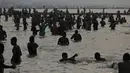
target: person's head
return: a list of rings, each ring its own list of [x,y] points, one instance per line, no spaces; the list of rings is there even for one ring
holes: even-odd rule
[[[125,53],[123,56],[123,60],[124,62],[128,62],[130,59],[130,54],[129,53]]]
[[[11,40],[11,45],[13,45],[13,46],[17,44],[17,38],[16,37],[12,37]]]
[[[96,52],[94,57],[95,57],[96,60],[98,60],[102,57],[101,56],[99,52]]]
[[[4,46],[1,42],[0,44],[0,54],[3,54],[4,50]]]
[[[75,30],[75,34],[78,34],[78,30]]]
[[[63,53],[62,54],[62,59],[67,59],[68,58],[68,54],[65,52]]]
[[[0,24],[0,30],[4,29],[3,28],[2,24],[1,26]]]
[[[63,35],[63,37],[66,37],[66,32],[64,32]]]
[[[34,36],[31,36],[29,39],[30,42],[34,42]]]

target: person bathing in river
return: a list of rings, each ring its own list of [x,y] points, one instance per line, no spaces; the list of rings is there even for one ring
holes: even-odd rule
[[[63,63],[68,63],[66,62],[75,64],[76,62],[75,57],[79,56],[77,55],[79,54],[76,54],[73,56],[69,58],[68,59],[68,55],[66,52],[62,53],[62,59],[58,60]]]
[[[11,59],[11,63],[14,65],[19,65],[21,63],[21,59],[22,53],[20,48],[18,44],[17,46],[17,39],[18,38],[15,37],[11,38],[11,44],[13,47],[12,51],[13,55]]]
[[[7,37],[7,35],[5,31],[4,32],[3,27],[4,26],[0,25],[0,41],[2,41],[6,39]]]
[[[71,39],[74,39],[75,42],[78,42],[82,40],[82,38],[80,34],[79,34],[77,29],[73,35],[72,35]]]
[[[3,54],[4,50],[4,46],[1,42],[0,44],[0,73],[4,73],[4,69],[6,69],[10,68],[15,69],[17,67],[13,65],[11,66],[5,65],[4,62],[4,58]]]
[[[58,44],[58,45],[65,46],[69,45],[69,40],[66,36],[66,32],[65,31],[60,39],[59,37]]]
[[[97,61],[106,61],[106,59],[105,58],[101,58],[101,56],[99,52],[96,52],[94,56],[94,57],[96,60]]]
[[[37,50],[38,46],[35,42],[35,40],[34,36],[31,36],[29,39],[29,43],[27,45],[28,50],[29,54],[29,57],[33,57],[37,55]]]

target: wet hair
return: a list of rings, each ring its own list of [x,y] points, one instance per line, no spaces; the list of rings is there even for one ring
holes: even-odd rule
[[[129,61],[130,59],[130,54],[129,53],[125,53],[123,56],[123,61]]]
[[[1,42],[0,44],[0,54],[3,53],[4,49],[4,46]]]
[[[65,51],[63,54],[62,52],[62,57],[63,59],[67,59],[68,57],[68,55]]]
[[[102,57],[101,56],[99,52],[96,52],[94,57],[95,57],[96,60],[98,60]]]
[[[12,41],[17,42],[17,38],[16,37],[12,37],[11,40]]]
[[[78,30],[75,30],[75,33],[78,34]]]
[[[34,36],[31,36],[29,39],[30,42],[34,42]]]

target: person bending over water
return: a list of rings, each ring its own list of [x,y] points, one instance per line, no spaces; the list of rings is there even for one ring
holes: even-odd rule
[[[79,56],[77,55],[79,54],[76,54],[73,56],[69,58],[68,59],[68,55],[65,51],[63,54],[62,52],[62,59],[58,60],[61,62],[66,63],[67,62],[75,64],[76,62],[75,57]]]
[[[15,65],[19,65],[21,63],[21,59],[22,53],[20,48],[17,44],[17,39],[18,38],[15,37],[11,38],[11,45],[13,45],[13,47],[12,51],[13,55],[11,61],[12,64]]]
[[[66,36],[66,32],[65,31],[61,38],[59,38],[58,43],[58,45],[64,46],[69,45],[69,40]]]
[[[27,44],[28,51],[29,53],[29,57],[33,57],[37,55],[37,51],[38,45],[35,43],[34,36],[31,36],[29,39],[30,42]]]
[[[71,39],[74,39],[75,42],[78,42],[82,40],[82,38],[80,34],[78,33],[78,29],[77,31],[76,29],[75,34],[72,35]]]
[[[4,73],[4,69],[10,68],[15,69],[17,67],[13,65],[11,66],[5,65],[4,62],[3,51],[4,53],[4,46],[1,42],[0,44],[0,73]]]
[[[101,56],[99,52],[96,52],[94,56],[97,62],[98,61],[106,61],[106,59],[105,58],[101,58]]]

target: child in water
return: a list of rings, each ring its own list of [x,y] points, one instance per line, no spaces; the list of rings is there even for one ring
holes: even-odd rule
[[[96,52],[94,56],[97,62],[98,61],[106,61],[106,59],[105,58],[101,58],[101,56],[99,52]]]
[[[38,46],[35,42],[34,36],[31,36],[29,39],[30,42],[27,44],[27,46],[30,58],[31,57],[33,57],[37,55],[37,50]]]
[[[21,63],[21,59],[22,53],[20,48],[17,44],[17,39],[18,38],[14,37],[12,38],[11,39],[11,44],[13,47],[12,51],[13,55],[11,61],[12,64],[15,65],[19,65]]]
[[[15,69],[17,67],[13,65],[12,66],[8,66],[4,64],[4,59],[3,54],[4,50],[4,46],[1,42],[0,45],[0,73],[4,73],[4,69],[10,68]]]
[[[63,53],[62,54],[62,59],[58,60],[61,62],[65,62],[63,63],[67,62],[75,64],[76,62],[75,57],[79,56],[77,55],[79,54],[76,54],[70,58],[68,58],[68,54],[65,52]]]

